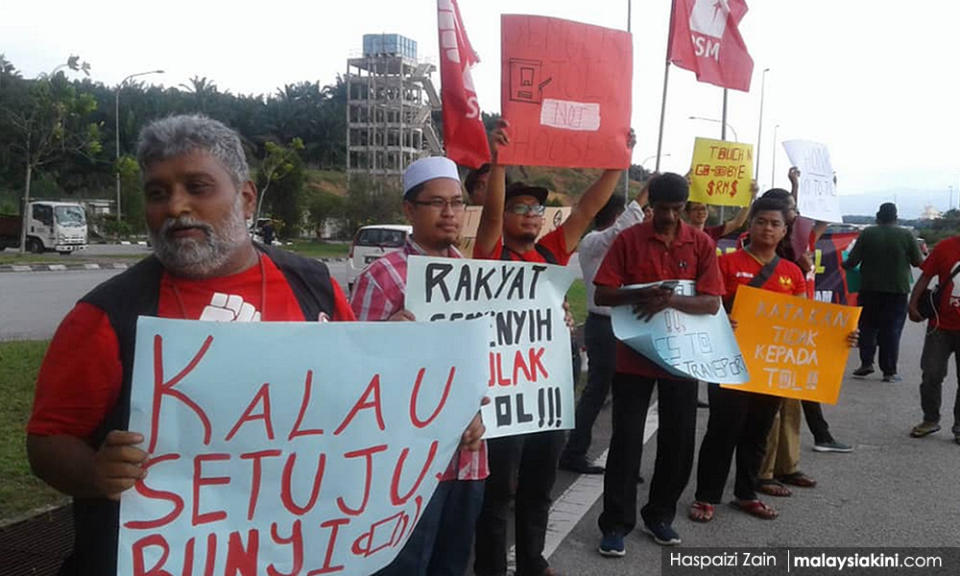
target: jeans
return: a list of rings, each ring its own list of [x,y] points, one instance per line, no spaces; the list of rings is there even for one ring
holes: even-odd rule
[[[920,387],[921,405],[923,412],[923,420],[929,422],[939,422],[941,405],[942,383],[947,374],[949,357],[953,354],[958,371],[958,385],[960,385],[960,330],[943,330],[939,328],[927,333],[924,343],[921,360],[922,380]],[[960,426],[960,387],[958,391],[954,405],[954,427]]]
[[[564,444],[565,434],[562,430],[488,439],[488,458],[491,475],[487,478],[482,509],[476,524],[476,544],[474,570],[480,576],[503,576],[507,570],[507,522],[510,514],[509,505],[515,488],[515,531],[517,576],[539,576],[549,565],[542,555],[551,501],[551,492],[556,478],[559,455]]]
[[[377,576],[462,576],[466,570],[471,550],[475,522],[482,505],[484,486],[484,480],[453,480],[440,482],[409,539],[393,562],[378,572]]]
[[[574,463],[584,461],[592,440],[592,427],[607,398],[615,369],[616,355],[616,339],[613,333],[610,317],[590,312],[585,322],[584,335],[588,358],[588,377],[586,385],[577,403],[575,417],[575,428],[571,433],[561,456],[561,461]]]
[[[658,379],[617,372],[613,380],[613,429],[604,478],[603,510],[598,522],[600,530],[605,534],[610,532],[629,533],[636,525],[637,476],[640,468],[645,423],[651,395],[655,384],[658,390],[659,425],[657,435],[657,451],[654,472],[650,485],[648,503],[640,510],[644,521],[651,524],[672,522],[675,516],[677,502],[689,479],[694,461],[697,402],[697,382],[688,380]]]
[[[736,474],[734,492],[736,498],[742,500],[756,500],[755,487],[760,466],[764,456],[767,438],[781,403],[781,398],[768,395],[723,388],[716,384],[708,384],[710,412],[706,433],[700,447],[698,459],[696,501],[715,504],[720,503],[735,450],[736,452]]]
[[[875,352],[879,346],[879,367],[884,375],[896,374],[900,339],[907,312],[907,294],[866,291],[861,291],[858,297],[858,302],[862,307],[859,328],[861,332],[859,346],[861,365],[872,366]]]

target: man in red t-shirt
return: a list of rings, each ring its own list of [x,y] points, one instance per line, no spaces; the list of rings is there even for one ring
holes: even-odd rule
[[[126,431],[136,317],[140,315],[218,321],[354,320],[352,310],[324,264],[252,244],[245,221],[253,215],[257,196],[237,133],[218,122],[202,116],[175,116],[154,122],[142,130],[137,152],[145,189],[145,215],[155,254],[94,289],[63,320],[50,345],[38,375],[33,412],[27,427],[27,450],[33,472],[54,488],[74,497],[75,550],[60,574],[95,575],[116,573],[116,553],[120,494],[145,476],[144,464],[149,455],[139,447],[144,437],[137,431]]]
[[[487,479],[483,507],[476,527],[475,572],[478,576],[505,575],[507,567],[506,520],[515,485],[516,549],[517,575],[537,576],[554,574],[543,555],[552,488],[555,481],[558,460],[566,438],[564,431],[552,431],[488,440],[490,474]],[[545,188],[529,186],[519,182],[505,186],[505,167],[498,163],[498,148],[509,145],[507,122],[503,122],[493,135],[492,160],[486,195],[473,253],[474,258],[510,260],[566,265],[591,221],[613,193],[622,171],[607,169],[583,195],[562,224],[538,241],[548,192]],[[632,148],[634,141],[632,132],[627,142]]]
[[[939,430],[942,383],[947,374],[949,358],[955,353],[960,359],[960,273],[960,234],[940,241],[921,266],[922,274],[912,290],[909,303],[909,317],[918,323],[923,320],[918,309],[920,297],[933,278],[937,277],[940,288],[940,301],[935,303],[937,314],[929,320],[921,358],[922,380],[920,387],[921,405],[923,413],[923,421],[912,429],[911,436],[916,437],[926,436]],[[954,407],[954,422],[952,430],[956,441],[960,445],[960,392],[958,392]]]
[[[680,544],[680,537],[672,528],[677,502],[689,479],[694,457],[697,399],[697,381],[674,377],[640,354],[618,342],[616,371],[612,385],[613,399],[613,428],[604,480],[604,507],[598,523],[603,535],[599,553],[617,558],[625,554],[623,537],[636,525],[636,479],[640,466],[647,409],[654,386],[658,389],[660,423],[657,438],[657,455],[648,501],[641,512],[647,530],[660,545]],[[649,198],[653,208],[653,220],[632,226],[624,231],[615,239],[594,279],[596,304],[607,306],[632,305],[640,317],[647,317],[669,307],[690,314],[713,314],[717,312],[724,289],[718,266],[714,242],[704,233],[683,222],[680,217],[688,197],[688,184],[682,176],[668,173],[656,176],[649,182]],[[623,290],[625,286],[657,282],[664,280],[693,280],[698,295],[687,296],[656,286],[640,290]]]
[[[778,513],[756,497],[755,486],[768,435],[781,403],[780,397],[720,387],[716,384],[709,384],[710,414],[706,432],[700,448],[698,461],[696,499],[690,509],[689,516],[693,521],[708,522],[714,517],[714,506],[720,502],[735,449],[737,465],[734,489],[735,505],[740,509],[759,518],[774,519]],[[770,198],[761,198],[755,202],[751,210],[749,230],[751,241],[749,246],[720,257],[719,264],[725,287],[724,306],[731,311],[737,290],[743,284],[771,291],[803,297],[805,293],[805,276],[797,265],[776,255],[777,247],[787,232],[787,204]]]

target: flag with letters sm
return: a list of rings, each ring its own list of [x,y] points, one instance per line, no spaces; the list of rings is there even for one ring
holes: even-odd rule
[[[680,67],[695,72],[698,80],[726,88],[749,92],[753,67],[753,61],[738,30],[738,25],[748,9],[745,0],[674,0],[673,7],[671,38],[667,60]]]
[[[462,22],[456,0],[438,0],[438,24],[440,55],[442,112],[443,116],[443,134],[447,157],[457,163],[473,168],[477,168],[490,161],[490,151],[470,70],[480,60],[471,46]]]

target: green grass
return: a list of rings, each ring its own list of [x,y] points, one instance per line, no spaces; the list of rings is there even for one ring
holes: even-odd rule
[[[0,404],[0,519],[15,517],[35,508],[63,501],[65,497],[45,485],[31,473],[27,459],[25,447],[25,427],[32,408],[35,379],[48,344],[45,340],[0,342],[0,398],[4,398]]]
[[[293,241],[293,245],[283,246],[286,249],[304,256],[315,258],[345,258],[349,250],[349,244],[343,243],[328,243],[315,240],[306,240],[298,239]]]
[[[567,299],[572,313],[578,325],[583,324],[587,317],[586,294],[586,287],[581,279],[577,279],[572,284],[567,294]]]

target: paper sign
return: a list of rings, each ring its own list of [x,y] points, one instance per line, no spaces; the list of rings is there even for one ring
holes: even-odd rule
[[[816,220],[839,223],[843,221],[840,208],[839,199],[834,181],[834,172],[827,147],[819,143],[801,140],[783,141],[784,148],[792,164],[800,170],[797,195],[798,209],[801,215]]]
[[[574,271],[570,267],[522,262],[434,258],[411,256],[408,261],[405,307],[421,321],[443,324],[481,317],[487,321],[489,327],[485,343],[474,351],[488,363],[483,373],[491,403],[482,409],[487,438],[492,438],[574,427],[574,395],[570,333],[564,321],[563,298],[574,277]],[[468,344],[457,337],[446,343],[447,348],[464,348]]]
[[[678,378],[701,380],[707,382],[737,384],[749,381],[747,369],[726,316],[722,308],[715,315],[692,315],[670,308],[656,314],[647,322],[637,318],[630,306],[613,307],[611,314],[614,334],[620,341]],[[680,280],[675,292],[687,295],[695,295],[694,281]],[[651,286],[658,283],[629,286],[628,288]]]
[[[750,188],[753,177],[753,148],[751,144],[746,144],[701,138],[696,138],[691,171],[690,201],[714,205],[737,206],[748,206],[751,199]]]
[[[627,145],[631,111],[632,64],[632,41],[629,33],[555,18],[523,15],[503,15],[501,19],[502,51],[502,79],[501,106],[503,117],[509,121],[510,144],[499,149],[499,159],[503,164],[584,168],[624,169],[629,167],[631,155]]]
[[[482,206],[467,206],[461,233],[461,237],[458,243],[458,248],[465,257],[472,257],[477,232],[482,212]],[[572,211],[571,207],[545,207],[540,233],[537,237],[538,240],[554,230],[567,218]]]
[[[846,340],[849,333],[857,328],[860,309],[846,306],[808,300],[792,296],[744,286],[739,286],[731,316],[738,321],[736,336],[752,377],[751,382],[737,389],[785,397],[836,404],[850,348]]]
[[[225,323],[139,318],[129,428],[145,435],[143,448],[149,452],[148,475],[121,498],[118,575],[205,574],[370,574],[392,561],[411,534],[485,392],[485,358],[473,351],[487,343],[486,322],[430,325],[420,323]]]

